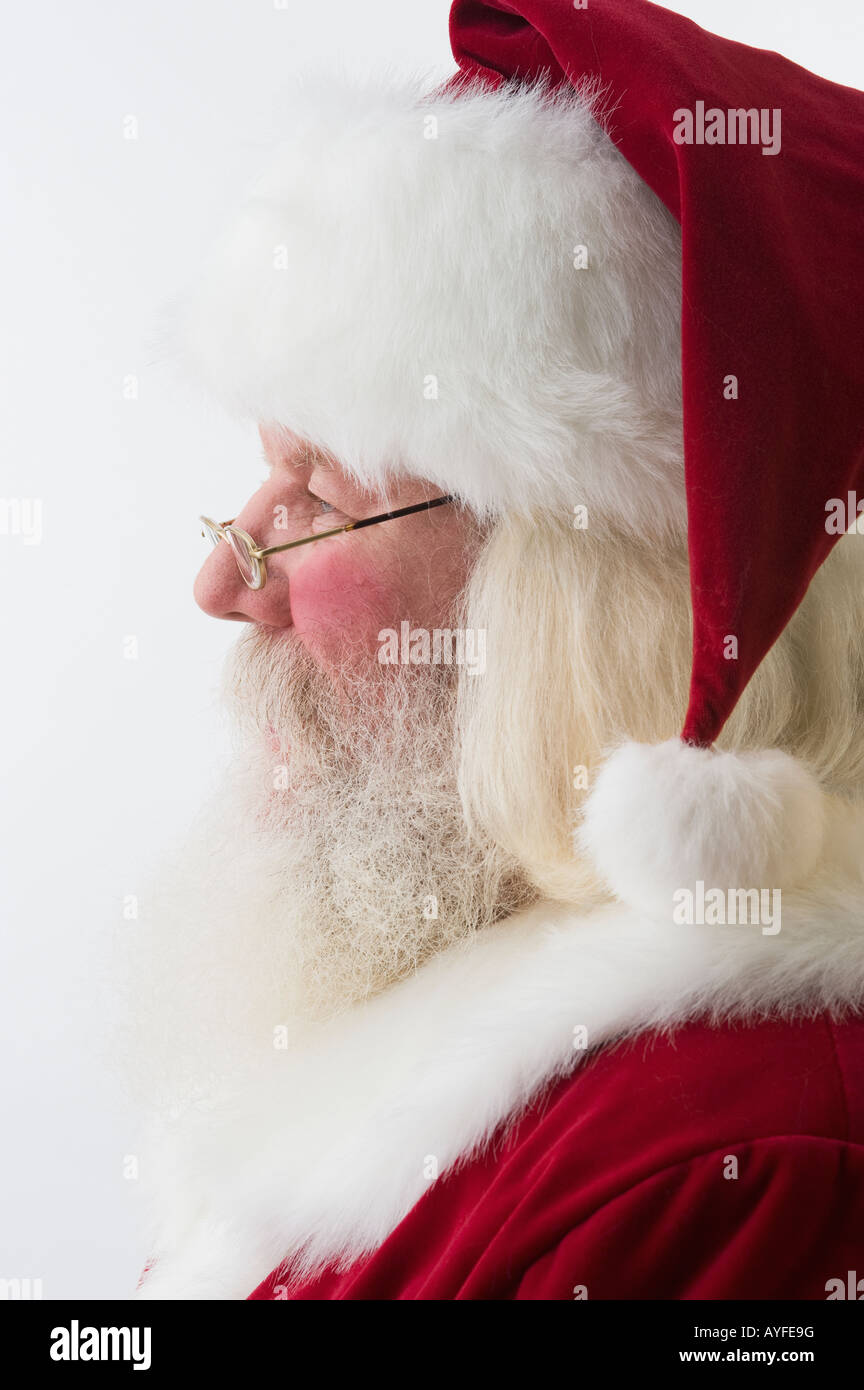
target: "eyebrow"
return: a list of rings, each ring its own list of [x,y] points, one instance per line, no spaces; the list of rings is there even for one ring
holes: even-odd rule
[[[375,495],[371,494],[352,478],[339,469],[338,460],[323,447],[308,441],[301,441],[289,451],[272,462],[262,445],[262,457],[271,470],[279,469],[302,468],[310,470],[309,483],[319,469],[328,471],[328,489],[336,494],[337,499],[345,503],[348,510],[354,505],[378,505]]]
[[[336,461],[320,447],[310,444],[298,446],[289,453],[279,454],[275,460],[269,455],[266,446],[262,446],[261,454],[264,461],[272,468],[286,469],[293,467],[315,469],[320,466],[334,467]]]
[[[326,490],[335,494],[341,500],[347,504],[372,505],[375,501],[374,496],[362,488],[356,481],[337,470],[333,464],[324,460],[314,462],[309,479],[310,488],[316,472],[321,468],[327,470]]]
[[[317,446],[311,444],[298,448],[294,456],[284,460],[284,467],[300,467],[310,470],[308,482],[310,486],[316,473],[320,471],[326,471],[328,490],[336,494],[339,499],[347,503],[370,504],[375,503],[375,498],[349,475],[345,474],[339,467],[336,459]]]
[[[313,446],[304,450],[302,456],[293,458],[288,461],[296,467],[310,467],[313,471],[319,467],[335,468],[335,460],[322,451]]]

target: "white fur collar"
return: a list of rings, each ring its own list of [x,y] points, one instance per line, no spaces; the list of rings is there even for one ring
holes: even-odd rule
[[[325,1026],[301,1052],[273,1054],[259,1080],[236,1099],[165,1130],[154,1161],[159,1213],[158,1263],[139,1291],[138,1298],[243,1299],[289,1255],[306,1272],[332,1261],[345,1265],[379,1246],[428,1187],[430,1157],[441,1174],[485,1139],[545,1082],[571,1069],[586,1054],[574,1045],[575,1029],[586,1028],[589,1049],[619,1035],[708,1014],[716,1019],[817,1008],[839,1009],[864,1003],[864,886],[859,875],[823,872],[805,891],[784,899],[781,933],[763,936],[758,926],[678,926],[651,921],[616,903],[581,916],[559,905],[541,903],[434,959],[411,978]],[[834,846],[849,871],[852,845]]]

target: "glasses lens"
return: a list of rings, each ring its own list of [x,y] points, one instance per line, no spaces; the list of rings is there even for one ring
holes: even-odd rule
[[[213,523],[203,517],[200,518],[204,535],[209,539],[214,547],[218,544],[221,538],[218,531]]]
[[[232,528],[226,528],[225,534],[233,552],[244,581],[252,588],[260,588],[261,576],[261,568],[260,563],[250,551],[249,545],[245,538]]]

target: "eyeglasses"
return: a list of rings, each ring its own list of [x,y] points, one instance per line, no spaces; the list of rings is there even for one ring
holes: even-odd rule
[[[446,495],[424,502],[348,523],[338,527],[283,544],[260,549],[249,534],[230,521],[220,524],[203,515],[199,519],[203,525],[202,536],[210,539],[215,548],[223,539],[229,544],[244,582],[253,590],[260,590],[265,586],[267,574],[266,561],[268,556],[333,536],[361,529],[376,524],[440,506],[454,501],[454,496]]]

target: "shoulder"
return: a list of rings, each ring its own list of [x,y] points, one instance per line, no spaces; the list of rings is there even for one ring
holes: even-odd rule
[[[616,1298],[824,1298],[827,1280],[846,1277],[864,1237],[864,1017],[838,1021],[821,1014],[808,1019],[720,1025],[692,1022],[671,1033],[646,1033],[598,1051],[535,1102],[511,1137],[536,1174],[534,1239],[518,1297],[533,1298],[595,1297]]]
[[[798,1134],[864,1143],[864,1014],[838,1020],[821,1013],[807,1018],[718,1023],[695,1020],[671,1030],[645,1031],[588,1053],[568,1076],[545,1088],[522,1119],[524,1140],[542,1128],[545,1139],[582,1144],[587,1129],[616,1135],[622,1163],[631,1154],[636,1170],[674,1161],[730,1141]]]

